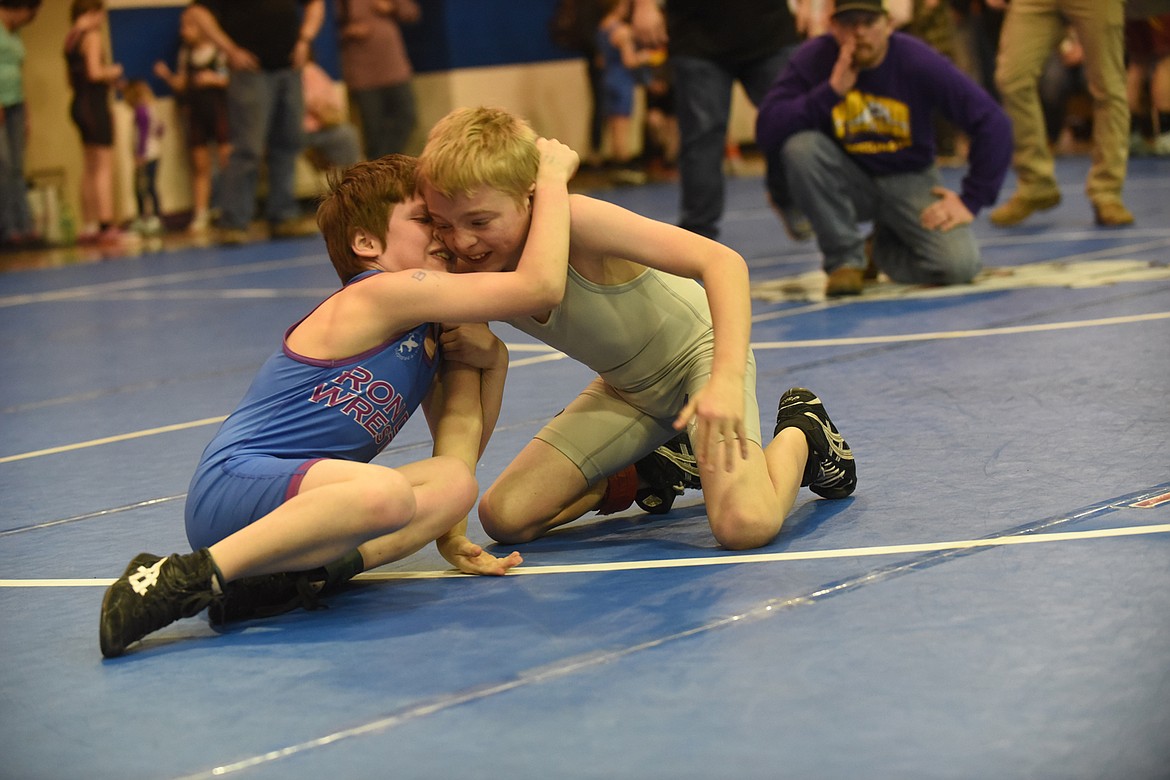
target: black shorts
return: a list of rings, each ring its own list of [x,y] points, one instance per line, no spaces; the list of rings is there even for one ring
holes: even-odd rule
[[[229,143],[229,133],[227,112],[226,89],[195,89],[188,95],[186,108],[187,130],[187,142],[189,147],[201,147],[211,143],[224,144]]]
[[[109,102],[108,88],[103,87],[99,89],[86,89],[74,95],[69,114],[79,130],[83,145],[113,146],[113,125]]]

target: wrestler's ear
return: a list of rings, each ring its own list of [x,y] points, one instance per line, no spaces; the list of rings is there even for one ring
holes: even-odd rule
[[[359,257],[374,258],[379,256],[383,250],[382,241],[371,234],[367,231],[361,228],[355,228],[351,243],[351,248],[355,255]]]

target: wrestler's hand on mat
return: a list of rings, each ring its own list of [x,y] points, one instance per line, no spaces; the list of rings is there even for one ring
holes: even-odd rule
[[[734,471],[739,461],[748,459],[748,447],[743,416],[743,382],[732,377],[713,374],[706,385],[691,398],[675,421],[674,426],[677,430],[686,429],[693,417],[695,422],[691,437],[696,457],[701,467],[708,470]]]
[[[512,568],[522,563],[523,559],[518,551],[514,551],[504,558],[498,558],[485,551],[480,545],[474,543],[464,535],[438,539],[436,543],[441,554],[447,561],[464,573],[482,575],[504,575]]]

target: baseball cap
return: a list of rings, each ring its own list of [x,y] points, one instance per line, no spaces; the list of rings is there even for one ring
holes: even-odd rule
[[[884,14],[887,12],[884,4],[884,0],[839,0],[835,5],[833,13],[834,17],[842,13],[849,11],[860,11],[878,14]]]

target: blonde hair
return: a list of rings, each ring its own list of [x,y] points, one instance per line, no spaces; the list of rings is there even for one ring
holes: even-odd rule
[[[505,193],[520,201],[526,199],[535,181],[539,165],[539,153],[535,143],[537,135],[526,121],[502,109],[485,107],[456,109],[439,121],[429,133],[426,145],[419,159],[418,177],[447,197],[470,194],[480,187],[485,186]]]
[[[128,104],[135,106],[148,102],[154,98],[154,94],[145,80],[132,80],[126,84],[123,90],[123,97]]]
[[[369,260],[358,256],[352,250],[353,239],[359,229],[375,237],[381,242],[385,240],[392,208],[414,196],[417,159],[405,155],[392,154],[377,159],[361,162],[344,169],[331,169],[328,174],[328,191],[322,198],[317,210],[317,223],[324,238],[330,259],[343,284],[371,267]]]

